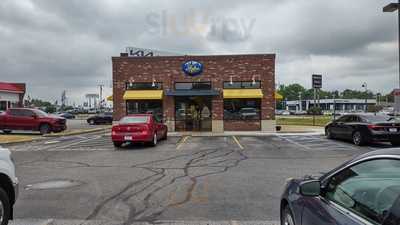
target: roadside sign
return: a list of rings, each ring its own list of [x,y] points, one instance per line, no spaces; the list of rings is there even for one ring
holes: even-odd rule
[[[318,89],[322,88],[322,75],[313,74],[312,77],[312,86],[314,89]]]

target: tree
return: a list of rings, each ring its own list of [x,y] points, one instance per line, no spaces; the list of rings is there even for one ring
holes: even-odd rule
[[[298,100],[299,98],[299,93],[301,93],[303,99],[304,94],[306,90],[304,87],[299,84],[295,83],[297,84],[291,84],[287,86],[283,85],[280,85],[278,92],[280,94],[285,98],[283,99],[292,100]]]

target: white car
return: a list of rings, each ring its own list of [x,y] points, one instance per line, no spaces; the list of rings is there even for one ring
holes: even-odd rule
[[[12,158],[11,153],[8,149],[2,148],[0,145],[0,225],[4,225],[8,224],[8,220],[13,219],[13,207],[16,200],[18,196],[18,188],[19,182],[16,176],[15,171],[15,167],[14,162]]]

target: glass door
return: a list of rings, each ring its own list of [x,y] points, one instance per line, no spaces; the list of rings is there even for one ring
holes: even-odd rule
[[[199,96],[194,97],[176,97],[175,102],[175,129],[178,131],[211,131],[211,97]]]

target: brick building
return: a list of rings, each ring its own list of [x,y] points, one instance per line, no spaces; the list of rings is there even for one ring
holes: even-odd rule
[[[113,85],[114,119],[118,120],[125,115],[137,113],[152,113],[169,127],[169,131],[210,131],[214,132],[233,131],[272,131],[275,127],[275,101],[274,97],[275,89],[275,54],[238,55],[178,56],[130,57],[124,52],[118,57],[112,57]]]

